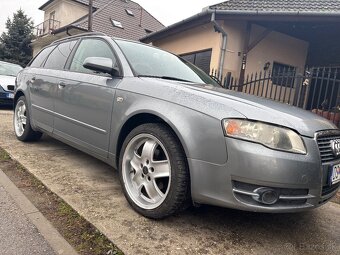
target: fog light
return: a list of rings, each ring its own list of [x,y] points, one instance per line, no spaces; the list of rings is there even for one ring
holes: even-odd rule
[[[275,204],[278,200],[279,198],[279,194],[274,190],[270,188],[262,187],[260,188],[258,188],[253,191],[255,193],[259,195],[255,196],[252,196],[253,199],[261,203],[269,205]]]

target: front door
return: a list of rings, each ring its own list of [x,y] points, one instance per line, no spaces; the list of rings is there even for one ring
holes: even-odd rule
[[[83,67],[84,60],[88,57],[103,57],[115,59],[114,53],[109,45],[104,40],[95,38],[82,39],[69,66],[69,71],[65,72],[59,81],[57,94],[55,102],[55,107],[54,134],[63,138],[79,146],[84,150],[96,154],[97,156],[106,158],[108,155],[109,139],[111,118],[115,93],[115,89],[120,79],[113,78],[106,74],[95,73]]]

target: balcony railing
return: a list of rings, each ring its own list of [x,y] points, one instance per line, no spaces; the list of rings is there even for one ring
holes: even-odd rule
[[[49,34],[55,30],[59,28],[60,28],[60,21],[51,19],[47,19],[49,20],[46,20],[42,23],[40,24],[35,27],[35,34],[38,38],[39,37]]]

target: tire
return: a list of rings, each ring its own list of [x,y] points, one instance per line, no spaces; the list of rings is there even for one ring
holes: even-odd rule
[[[14,110],[14,114],[13,121],[15,134],[18,140],[23,141],[36,141],[40,139],[43,133],[36,131],[33,130],[30,124],[30,116],[29,109],[27,106],[26,98],[22,95],[17,101]]]
[[[125,197],[134,210],[147,218],[158,219],[164,218],[174,214],[179,211],[184,209],[189,205],[190,197],[190,186],[189,171],[184,151],[178,139],[172,130],[163,124],[155,123],[141,125],[132,130],[125,140],[120,154],[119,167],[119,175]]]

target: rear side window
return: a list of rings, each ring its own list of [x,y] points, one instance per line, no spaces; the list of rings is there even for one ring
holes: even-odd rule
[[[66,42],[58,44],[56,47],[49,56],[44,66],[45,68],[52,69],[63,70],[65,66],[67,59],[71,52],[77,41],[72,41]]]
[[[56,46],[50,46],[52,47],[48,47],[42,50],[35,58],[30,65],[30,67],[41,67],[43,63],[47,57],[52,51],[55,47]]]
[[[83,67],[84,60],[89,57],[98,57],[111,58],[115,64],[115,57],[110,47],[107,43],[102,40],[98,39],[85,39],[83,40],[82,40],[78,47],[73,59],[71,63],[70,69],[71,71],[94,74],[95,72],[87,69]]]

